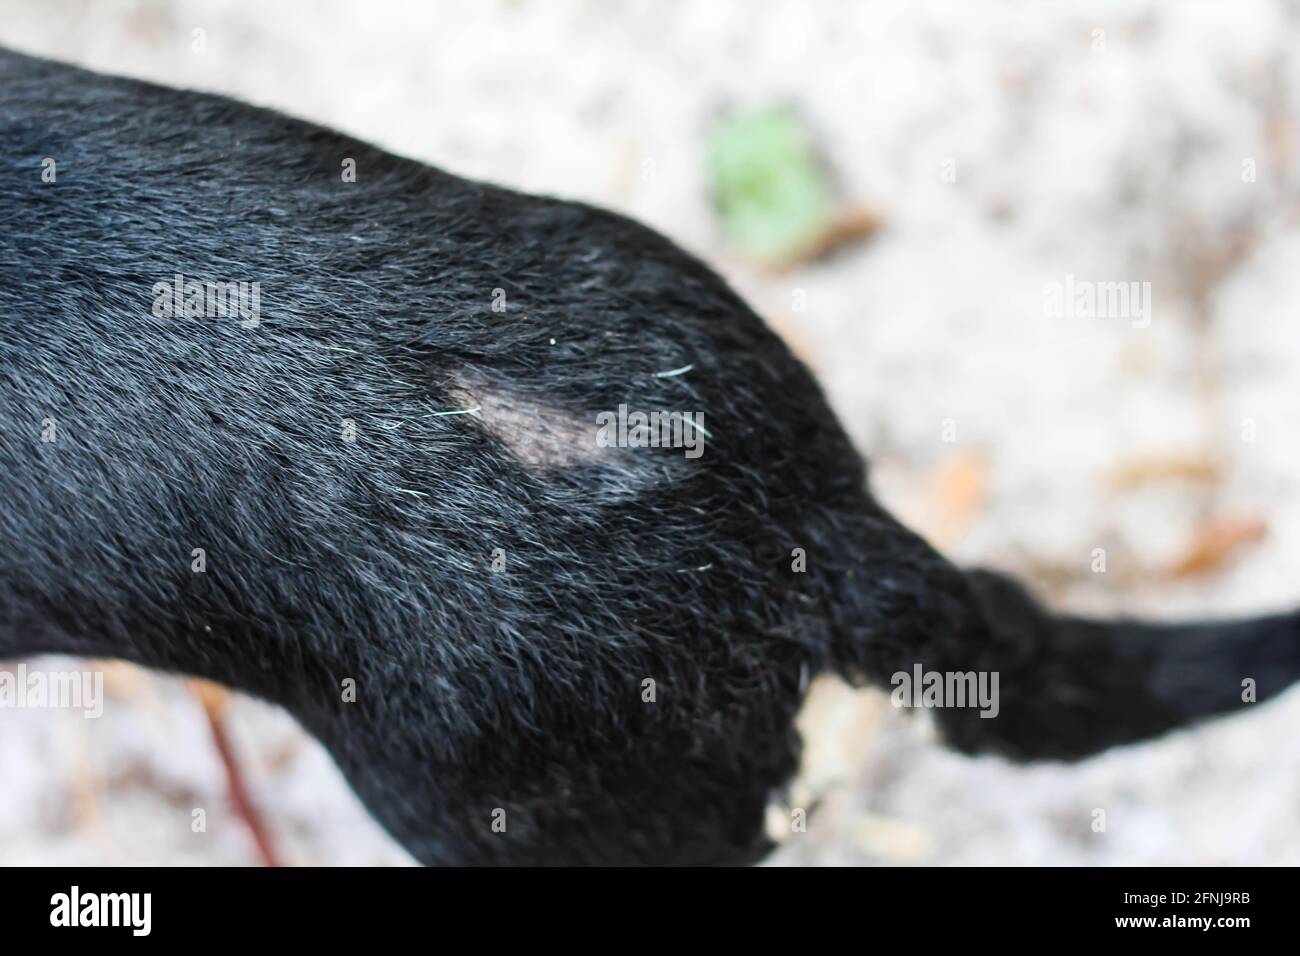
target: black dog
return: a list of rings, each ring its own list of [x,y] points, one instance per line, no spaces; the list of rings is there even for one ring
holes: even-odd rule
[[[418,859],[430,863],[704,863],[756,861],[767,849],[763,808],[795,772],[800,744],[792,725],[810,674],[886,683],[897,671],[998,672],[1001,698],[996,719],[959,706],[935,711],[951,744],[1027,758],[1073,758],[1241,706],[1243,679],[1255,679],[1262,699],[1300,675],[1300,626],[1293,615],[1225,625],[1159,626],[1054,618],[1002,577],[958,571],[870,499],[864,468],[806,369],[716,275],[657,234],[609,212],[466,181],[314,126],[213,96],[175,91],[0,51],[0,657],[47,652],[117,657],[213,679],[280,703],[326,744],[367,806]],[[662,431],[637,427],[636,413],[675,413]],[[618,427],[598,432],[622,405]]]

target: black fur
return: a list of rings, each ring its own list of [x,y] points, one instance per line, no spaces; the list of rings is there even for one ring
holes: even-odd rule
[[[792,723],[809,676],[827,670],[878,683],[919,661],[928,669],[1001,671],[1001,716],[937,712],[956,745],[1029,757],[1075,757],[1240,705],[1240,679],[1253,676],[1265,697],[1300,674],[1297,619],[1166,629],[1054,619],[1002,578],[962,574],[870,500],[863,466],[805,368],[714,273],[655,233],[609,212],[469,182],[319,128],[213,96],[164,89],[0,51],[0,656],[52,652],[118,657],[222,681],[282,704],[328,747],[367,806],[416,857],[427,863],[706,863],[756,861],[767,849],[763,807],[795,771],[800,745]],[[583,451],[570,437],[622,403],[633,409],[701,411],[709,438],[698,460],[666,447]],[[260,281],[262,323],[152,315],[153,285],[178,273],[203,281]],[[505,397],[538,432],[532,461],[482,417],[460,413],[470,396]],[[57,182],[41,181],[43,158],[57,161]],[[806,549],[807,573],[792,571],[793,548]],[[207,572],[191,571],[194,548],[206,549]],[[344,159],[356,159],[357,182],[342,181]],[[356,702],[341,699],[344,680],[357,681]],[[656,702],[643,701],[643,679],[656,681]],[[341,438],[344,418],[356,422],[356,441]],[[505,290],[506,311],[493,312],[494,289]],[[506,833],[491,828],[496,809],[505,810]]]

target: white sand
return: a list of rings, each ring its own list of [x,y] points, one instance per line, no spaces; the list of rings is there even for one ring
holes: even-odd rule
[[[1063,608],[1166,616],[1264,612],[1295,601],[1300,553],[1300,335],[1297,121],[1300,21],[1288,3],[1131,2],[683,2],[269,3],[264,0],[159,4],[0,0],[0,42],[114,72],[223,92],[306,117],[470,176],[601,203],[640,217],[718,266],[813,365],[858,444],[873,459],[875,489],[902,518],[934,534],[958,560],[1013,569]],[[939,750],[919,723],[893,713],[860,741],[861,763],[778,861],[1097,864],[1300,863],[1300,694],[1254,713],[1075,765],[1020,768]],[[0,711],[0,862],[251,862],[251,842],[224,805],[223,779],[198,705],[177,681],[121,670],[102,720],[64,712]],[[815,128],[847,195],[880,211],[887,225],[879,237],[832,260],[780,276],[760,273],[723,248],[704,179],[704,135],[724,109],[792,102]],[[240,699],[232,708],[237,741],[284,855],[293,862],[354,863],[405,859],[361,810],[321,750],[271,707]],[[1152,283],[1152,323],[1045,317],[1043,286],[1066,277]],[[1269,535],[1216,573],[1180,582],[1163,575],[1207,517],[1262,517]],[[1218,481],[1165,481],[1125,492],[1112,483],[1115,468],[1153,455],[1206,459],[1222,469]],[[955,468],[981,477],[970,507],[949,516],[935,482]],[[208,810],[208,832],[190,832],[193,808]],[[1107,573],[1088,570],[1096,547],[1107,549]],[[192,30],[205,30],[206,52],[191,53]],[[943,420],[952,418],[958,441],[941,441]],[[1255,160],[1258,181],[1242,182],[1246,159]],[[1106,811],[1106,832],[1091,830],[1096,808]]]

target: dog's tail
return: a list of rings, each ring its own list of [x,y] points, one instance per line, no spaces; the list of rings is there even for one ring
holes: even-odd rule
[[[942,708],[936,713],[947,740],[962,750],[994,749],[1025,758],[1078,758],[1111,746],[1151,737],[1209,716],[1241,711],[1279,692],[1300,678],[1300,614],[1289,614],[1220,623],[1157,624],[1132,621],[1102,621],[1051,615],[1011,580],[986,572],[975,572],[966,578],[992,636],[984,653],[975,655],[979,667],[999,670],[996,716],[986,718],[971,708]]]
[[[917,676],[929,681],[939,704],[932,711],[948,744],[966,752],[993,751],[1018,759],[1077,759],[1115,745],[1152,737],[1210,716],[1245,711],[1300,680],[1300,612],[1219,623],[1156,624],[1123,620],[1103,621],[1051,614],[1010,578],[986,571],[960,572],[913,535],[895,527],[893,548],[913,557],[868,585],[870,605],[862,619],[874,621],[870,637],[859,632],[851,645],[840,645],[842,672],[890,683],[899,703],[928,705],[914,686]],[[944,699],[956,687],[965,699]]]

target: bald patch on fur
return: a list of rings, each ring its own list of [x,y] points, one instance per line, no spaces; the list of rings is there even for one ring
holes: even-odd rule
[[[462,379],[448,391],[451,403],[473,417],[517,459],[532,469],[544,471],[600,462],[608,459],[613,449],[597,445],[597,426],[593,415],[589,420],[538,401],[511,393],[506,389],[477,380]]]

